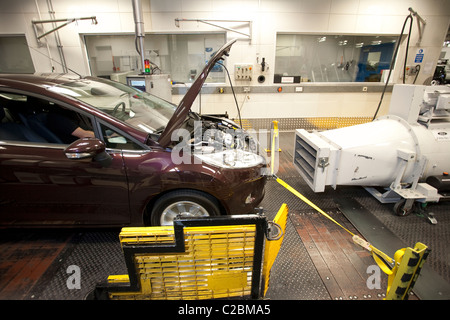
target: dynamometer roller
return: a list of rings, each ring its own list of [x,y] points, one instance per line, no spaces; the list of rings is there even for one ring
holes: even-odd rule
[[[398,215],[407,215],[414,209],[414,203],[423,204],[430,202],[437,202],[449,199],[447,193],[450,189],[450,179],[447,173],[450,169],[450,86],[394,85],[388,114],[380,117],[369,123],[320,132],[309,132],[302,129],[296,130],[293,162],[302,177],[314,192],[323,192],[328,185],[335,189],[339,186],[363,186],[382,203],[396,203],[394,209]]]

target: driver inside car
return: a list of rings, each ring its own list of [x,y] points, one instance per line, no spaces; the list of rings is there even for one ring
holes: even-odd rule
[[[49,112],[47,119],[47,124],[48,128],[52,131],[61,139],[63,143],[68,144],[72,143],[78,139],[88,137],[95,137],[94,131],[84,129],[80,126],[79,121],[76,116],[72,113],[64,112],[58,112]]]

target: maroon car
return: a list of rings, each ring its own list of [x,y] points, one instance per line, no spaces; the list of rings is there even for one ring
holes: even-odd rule
[[[200,216],[249,213],[263,200],[266,178],[262,172],[265,166],[264,157],[258,154],[258,143],[232,121],[221,117],[201,115],[190,111],[191,107],[209,72],[223,56],[228,54],[233,42],[229,42],[221,48],[207,64],[178,106],[149,94],[113,81],[91,77],[80,78],[63,75],[0,75],[0,224],[5,225],[170,225],[176,215]]]

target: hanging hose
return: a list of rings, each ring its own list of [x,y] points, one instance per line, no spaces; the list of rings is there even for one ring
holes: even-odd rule
[[[381,106],[389,81],[393,68],[398,52],[400,45],[401,39],[403,35],[405,27],[409,19],[410,21],[410,26],[407,41],[405,56],[403,72],[403,83],[405,83],[406,73],[406,65],[408,54],[409,45],[412,28],[413,18],[412,14],[409,14],[406,18],[404,22],[403,26],[398,38],[396,48],[393,55],[391,62],[389,71],[388,76],[386,80],[378,106],[372,120],[375,120]]]
[[[414,79],[413,84],[415,84],[418,76],[420,72],[421,67],[419,63],[418,65],[415,66],[415,70],[416,74]]]
[[[219,62],[217,62],[217,64],[223,66],[226,71],[230,84],[233,95],[235,102],[238,114],[239,122],[239,124],[242,128],[242,122],[241,118],[240,109],[237,101],[236,96],[231,79],[230,74],[228,70],[225,65]]]

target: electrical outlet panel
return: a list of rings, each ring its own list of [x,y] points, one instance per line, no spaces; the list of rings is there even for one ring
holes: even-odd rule
[[[253,65],[249,64],[236,64],[235,67],[235,80],[244,80],[248,81],[252,80],[253,74]]]
[[[406,75],[416,75],[417,73],[420,69],[420,66],[418,69],[416,64],[415,66],[412,65],[407,65],[406,68]]]

